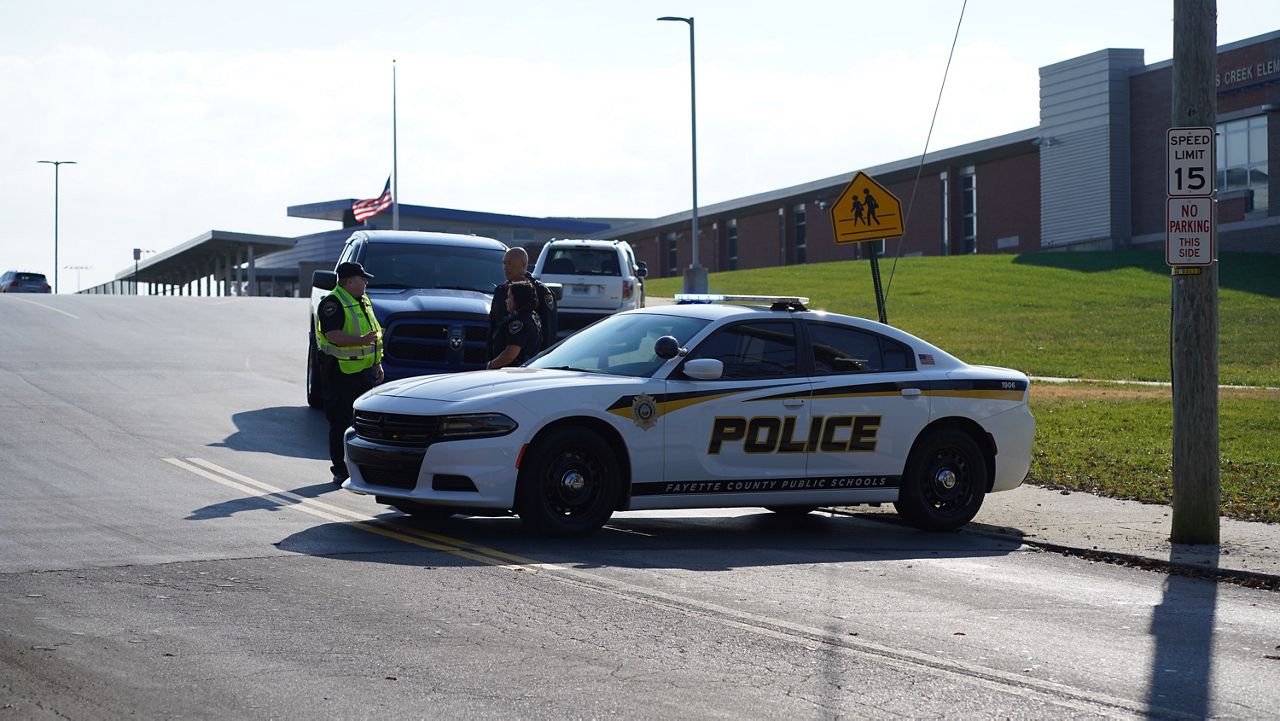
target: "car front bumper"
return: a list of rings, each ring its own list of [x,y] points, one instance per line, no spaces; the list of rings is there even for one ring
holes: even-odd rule
[[[343,485],[344,489],[357,493],[442,506],[510,510],[513,506],[518,469],[516,465],[522,444],[510,436],[433,442],[425,448],[413,448],[381,443],[358,437],[350,427],[345,434],[346,459],[350,477]]]

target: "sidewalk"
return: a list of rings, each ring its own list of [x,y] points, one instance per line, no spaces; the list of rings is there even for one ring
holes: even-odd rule
[[[1050,490],[1026,484],[1015,490],[989,494],[977,516],[962,532],[1018,538],[1029,545],[1183,573],[1202,574],[1275,589],[1280,588],[1280,524],[1240,521],[1220,518],[1220,546],[1171,545],[1171,507],[1113,499],[1082,492]],[[871,513],[894,513],[890,504],[881,508],[845,507],[838,510],[865,516]]]

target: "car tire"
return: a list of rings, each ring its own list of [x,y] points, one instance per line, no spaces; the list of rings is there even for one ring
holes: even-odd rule
[[[314,330],[310,335],[310,344],[307,357],[306,384],[306,396],[308,405],[313,409],[323,409],[323,394],[320,377],[319,364],[315,347]]]
[[[797,517],[806,515],[817,509],[818,505],[789,505],[785,506],[766,506],[765,509],[782,516]]]
[[[542,534],[559,537],[578,537],[594,532],[606,523],[617,506],[621,485],[617,459],[609,444],[596,432],[580,427],[563,427],[536,441],[521,465],[516,494],[516,512],[525,524]]]
[[[987,460],[972,436],[957,429],[941,429],[931,433],[920,440],[908,459],[898,499],[893,505],[900,516],[910,525],[926,531],[949,531],[957,529],[972,520],[982,505],[988,480]]]

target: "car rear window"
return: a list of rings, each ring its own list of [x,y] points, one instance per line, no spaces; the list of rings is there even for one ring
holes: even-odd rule
[[[606,249],[566,247],[564,248],[552,248],[542,270],[543,275],[576,275],[621,276],[617,251],[611,248]]]
[[[24,282],[45,282],[46,279],[45,275],[37,273],[28,273],[20,272],[15,275],[17,279]]]

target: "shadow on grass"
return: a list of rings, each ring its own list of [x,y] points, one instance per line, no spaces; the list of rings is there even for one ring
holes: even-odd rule
[[[1087,273],[1105,272],[1133,268],[1168,277],[1170,273],[1162,252],[1131,251],[1107,252],[1040,252],[1020,255],[1014,260],[1015,264],[1043,267]],[[1280,254],[1256,253],[1221,253],[1219,260],[1219,288],[1280,298]]]

